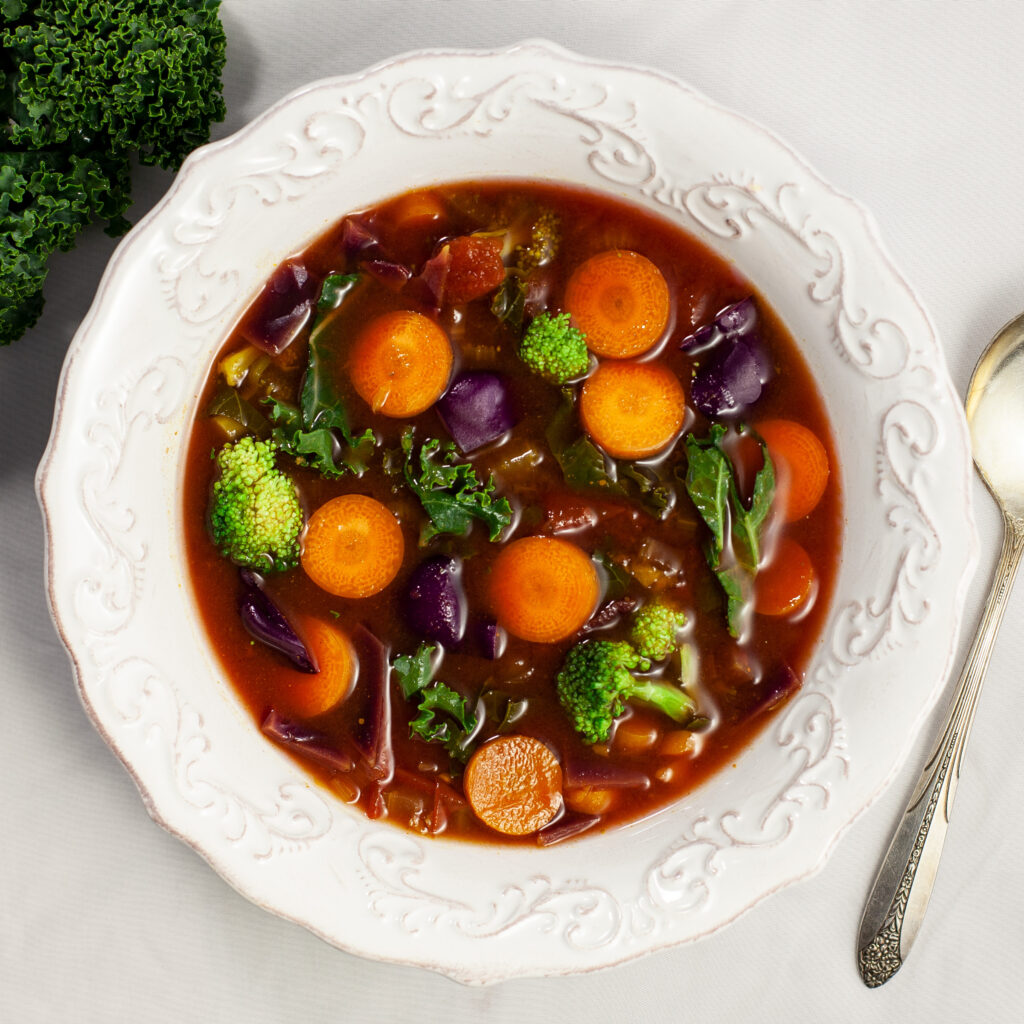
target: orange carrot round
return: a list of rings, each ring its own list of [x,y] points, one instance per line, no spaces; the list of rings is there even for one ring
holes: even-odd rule
[[[402,532],[394,516],[383,504],[365,495],[347,494],[332,499],[317,509],[309,521],[304,541],[301,563],[308,576],[321,588],[337,596],[351,598],[368,597],[384,589],[394,578],[403,562],[404,547]]]
[[[490,582],[490,595],[493,611],[500,624],[515,636],[533,642],[546,643],[558,641],[576,632],[593,614],[600,596],[600,582],[594,564],[585,552],[570,542],[555,537],[529,537],[514,541],[501,552],[493,565]]]
[[[564,306],[587,336],[588,347],[600,357],[629,358],[647,351],[659,340],[668,322],[670,309],[669,289],[663,275],[649,259],[633,251],[616,249],[599,253],[578,266],[570,278],[565,292]]]
[[[755,428],[766,444],[774,465],[784,520],[790,522],[803,518],[817,506],[827,486],[829,474],[828,458],[824,447],[815,434],[801,424],[790,420],[776,419],[757,424]]]
[[[445,333],[434,321],[417,312],[403,310],[383,314],[370,321],[357,337],[350,358],[350,373],[354,389],[374,411],[390,417],[401,418],[414,416],[428,409],[444,393],[452,369],[453,357],[451,345]]]
[[[442,219],[446,211],[445,203],[436,192],[429,190],[419,190],[407,193],[398,199],[392,209],[392,220],[397,229],[404,230],[422,229]]]
[[[318,668],[315,674],[296,671],[289,674],[288,684],[275,699],[285,711],[303,718],[312,718],[325,713],[342,701],[351,691],[356,675],[356,659],[349,639],[344,632],[320,619],[310,618],[300,622],[302,636]]]
[[[684,391],[676,375],[664,365],[654,362],[606,362],[601,364],[583,384],[580,401],[580,413],[583,426],[592,439],[612,456],[633,459],[654,455],[665,448],[674,438],[682,426],[685,409]]]
[[[478,818],[492,829],[507,835],[526,835],[538,831],[553,819],[562,804],[562,773],[559,763],[547,746],[535,738],[519,735],[509,735],[495,739],[480,747],[469,760],[464,775],[464,789],[471,808]]]
[[[772,559],[756,576],[754,605],[757,613],[772,616],[783,616],[791,614],[804,605],[812,596],[816,587],[817,575],[809,555],[801,545],[791,538],[784,537],[777,546]]]

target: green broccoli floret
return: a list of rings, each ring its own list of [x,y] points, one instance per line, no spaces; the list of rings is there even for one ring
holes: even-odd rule
[[[241,566],[264,571],[284,571],[297,566],[300,554],[299,538],[303,525],[303,514],[294,485],[286,474],[275,468],[276,447],[273,443],[248,437],[224,445],[215,456],[220,475],[213,485],[209,513],[212,537],[221,554]]]
[[[677,722],[684,723],[692,718],[696,709],[693,700],[679,687],[663,682],[636,680],[631,670],[647,671],[651,663],[638,654],[630,643],[623,641],[596,641],[586,640],[570,650],[557,677],[556,684],[560,702],[576,730],[590,744],[607,742],[613,721],[625,711],[625,701],[632,699],[655,707]]]
[[[521,270],[526,272],[548,264],[554,260],[561,242],[561,230],[559,217],[551,209],[543,209],[531,225],[529,242],[516,247],[516,266]]]
[[[686,624],[687,619],[684,613],[673,609],[658,599],[646,604],[635,613],[630,638],[641,656],[656,661],[664,660],[677,648],[677,631]]]
[[[225,62],[225,34],[218,17],[219,0],[34,0],[0,0],[0,226],[0,345],[13,341],[33,324],[41,312],[47,258],[52,251],[72,249],[77,233],[94,220],[107,220],[109,234],[122,234],[128,225],[122,215],[130,203],[130,160],[175,169],[190,150],[208,140],[210,122],[222,120],[225,113],[219,78]]]
[[[530,370],[557,384],[561,384],[586,372],[589,365],[589,354],[584,333],[570,324],[570,313],[554,314],[542,313],[532,320],[520,344],[519,357]]]

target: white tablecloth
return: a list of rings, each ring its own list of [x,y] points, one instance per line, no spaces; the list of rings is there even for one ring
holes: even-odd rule
[[[930,737],[922,736],[898,781],[847,832],[820,873],[773,896],[724,931],[698,943],[595,975],[513,982],[482,990],[464,989],[439,976],[357,960],[246,902],[189,849],[150,821],[132,782],[89,723],[73,689],[70,666],[49,619],[44,594],[42,528],[32,478],[46,441],[63,354],[89,303],[113,244],[96,228],[73,252],[53,260],[45,316],[31,334],[0,355],[0,788],[0,1020],[12,1022],[225,1022],[554,1020],[858,1022],[1024,1020],[1024,812],[1024,760],[1021,755],[1024,587],[1011,602],[977,720],[937,887],[924,929],[901,974],[879,991],[865,990],[856,971],[854,945],[863,899]],[[225,78],[228,118],[214,137],[234,131],[283,94],[316,77],[353,72],[393,54],[423,46],[487,47],[541,35],[588,55],[650,65],[675,74],[714,99],[760,120],[807,158],[826,178],[874,212],[889,250],[933,317],[961,394],[984,342],[1024,304],[1024,5],[1016,2],[906,3],[718,2],[393,2],[389,0],[224,0],[230,54]],[[965,631],[973,631],[996,555],[1001,521],[980,482],[974,487],[983,558],[966,608]],[[136,175],[136,219],[168,188],[170,176],[148,168]]]

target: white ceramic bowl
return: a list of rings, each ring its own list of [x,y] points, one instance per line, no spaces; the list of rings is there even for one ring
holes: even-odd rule
[[[705,935],[820,864],[838,836],[895,773],[950,667],[976,545],[969,502],[970,463],[964,421],[928,317],[879,244],[871,219],[767,131],[658,72],[586,60],[542,41],[498,51],[413,53],[355,76],[319,82],[293,94],[234,136],[191,155],[167,196],[119,246],[69,353],[38,487],[47,522],[50,602],[88,713],[135,779],[153,818],[194,847],[243,894],[347,950],[369,957],[432,968],[465,982],[590,970]],[[191,605],[179,506],[185,438],[214,353],[278,260],[302,248],[343,213],[436,181],[514,176],[571,182],[620,196],[686,227],[751,278],[795,334],[825,397],[835,431],[846,510],[841,565],[833,605],[803,689],[743,756],[681,804],[611,833],[545,849],[499,848],[420,838],[366,818],[308,780],[291,760],[261,736],[227,684]]]

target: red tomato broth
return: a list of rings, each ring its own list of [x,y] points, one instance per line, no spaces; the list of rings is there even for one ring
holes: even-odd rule
[[[365,221],[394,256],[420,266],[442,240],[489,228],[508,209],[546,204],[559,212],[563,234],[558,258],[541,272],[554,311],[573,268],[595,253],[614,248],[639,250],[663,272],[672,296],[672,312],[664,340],[647,353],[675,371],[686,390],[695,360],[678,349],[678,341],[725,306],[754,294],[763,338],[774,361],[774,377],[744,422],[796,417],[824,443],[832,473],[823,498],[807,518],[785,526],[773,515],[765,551],[781,531],[797,539],[816,567],[818,583],[814,603],[789,619],[754,616],[751,636],[739,645],[725,631],[724,605],[701,551],[707,530],[680,486],[674,513],[658,522],[634,500],[571,490],[544,442],[545,430],[561,404],[560,390],[531,375],[515,356],[516,340],[490,313],[490,296],[439,314],[455,353],[455,369],[492,369],[504,374],[521,418],[509,440],[465,457],[483,481],[493,474],[497,494],[509,498],[517,515],[504,539],[556,534],[592,552],[668,564],[667,591],[691,615],[686,635],[699,651],[697,703],[713,727],[695,735],[690,753],[659,756],[658,745],[680,727],[656,711],[631,704],[624,716],[658,730],[653,752],[620,750],[613,733],[606,748],[591,749],[576,735],[558,702],[553,679],[577,635],[549,645],[509,638],[498,661],[472,653],[446,652],[437,677],[462,694],[472,710],[479,690],[489,683],[528,704],[512,730],[538,738],[566,765],[598,763],[649,774],[647,789],[617,788],[596,830],[635,820],[681,798],[709,775],[732,763],[778,709],[751,712],[761,696],[753,675],[785,662],[801,677],[815,647],[828,607],[839,557],[841,510],[837,465],[825,408],[797,345],[755,289],[721,258],[667,221],[616,200],[572,188],[511,182],[451,185],[438,189],[449,215],[393,228],[403,196],[365,213]],[[364,476],[330,481],[280,455],[277,463],[293,477],[308,515],[339,493],[364,493],[388,506],[401,524],[406,557],[393,582],[373,597],[348,600],[323,592],[299,569],[266,578],[265,590],[294,621],[313,615],[347,631],[362,622],[395,654],[413,654],[422,639],[408,628],[401,610],[408,577],[422,558],[436,551],[460,555],[471,624],[488,610],[488,572],[503,545],[488,542],[486,529],[477,522],[466,537],[438,536],[426,551],[417,547],[423,512],[415,495],[380,470],[378,457]],[[476,840],[534,844],[536,836],[502,837],[478,821],[462,800],[459,779],[442,747],[408,736],[415,709],[391,681],[392,734],[397,770],[383,800],[361,768],[352,737],[369,707],[365,681],[359,678],[346,700],[309,723],[358,763],[351,773],[335,773],[296,755],[303,769],[350,802],[412,830]],[[237,568],[217,553],[206,529],[206,510],[214,468],[209,452],[225,440],[215,424],[200,412],[189,439],[184,495],[186,542],[196,605],[223,670],[258,725],[299,673],[280,656],[252,640],[234,612],[241,589]],[[372,425],[384,450],[396,449],[405,426],[415,426],[417,439],[449,437],[433,407],[406,421],[372,415],[344,373],[344,347],[356,337],[358,325],[383,312],[413,308],[405,294],[370,282],[337,313],[330,332],[341,341],[333,380],[356,431]],[[298,257],[319,281],[329,272],[352,271],[357,261],[340,255],[341,226],[332,228]],[[299,388],[308,328],[277,361],[286,387]],[[705,437],[709,423],[688,404],[683,429]],[[615,640],[628,636],[628,617],[593,636]],[[215,365],[199,402],[202,411],[220,385]],[[217,359],[246,343],[236,331],[224,344]],[[644,589],[631,579],[627,594],[643,597]],[[557,533],[560,514],[577,528]]]

